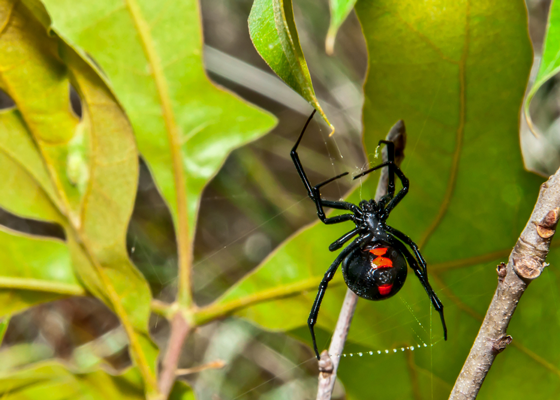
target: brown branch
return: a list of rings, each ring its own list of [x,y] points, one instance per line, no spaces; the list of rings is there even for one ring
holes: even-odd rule
[[[325,350],[321,353],[319,363],[319,379],[317,400],[330,400],[335,383],[338,366],[351,323],[358,299],[358,296],[348,288],[346,294],[341,310],[328,352]],[[329,356],[329,352],[333,357]]]
[[[177,368],[181,352],[182,347],[191,329],[191,327],[185,319],[181,312],[176,311],[171,322],[170,335],[165,354],[162,362],[162,366],[159,379],[159,387],[161,395],[161,399],[167,399],[175,381]]]
[[[560,169],[541,186],[538,199],[531,216],[510,255],[508,264],[501,263],[497,268],[498,278],[498,285],[493,298],[469,355],[458,377],[449,399],[458,400],[475,399],[486,376],[496,356],[505,349],[512,339],[506,332],[508,325],[520,299],[530,282],[539,276],[546,265],[545,260],[558,222],[560,202]]]
[[[324,350],[321,354],[319,362],[319,378],[317,400],[327,400],[331,399],[341,354],[343,353],[344,346],[355,310],[358,298],[359,297],[348,288],[346,294],[339,316],[335,330],[332,337],[328,353]],[[400,119],[390,130],[386,139],[395,142],[395,161],[397,165],[401,164],[404,157],[404,150],[406,143],[406,134],[404,122]],[[375,196],[375,200],[378,201],[387,193],[388,177],[388,169],[384,168],[380,177]],[[383,160],[387,161],[387,151],[385,147],[383,151]]]

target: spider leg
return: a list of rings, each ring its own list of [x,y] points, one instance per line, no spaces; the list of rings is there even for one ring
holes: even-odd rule
[[[413,270],[420,281],[420,282],[426,291],[435,309],[440,315],[441,320],[444,334],[444,339],[447,340],[447,329],[444,317],[443,305],[433,290],[431,286],[428,281],[427,276],[422,268],[418,265],[417,261],[403,243],[397,240],[392,240],[391,243],[393,245],[402,252],[406,259],[409,265]]]
[[[328,224],[326,225],[333,224],[334,224],[347,221],[354,221],[356,217],[352,214],[341,214],[343,215],[339,215],[332,217],[328,217],[328,218],[323,215],[323,218],[319,217],[323,223]]]
[[[321,204],[325,207],[342,210],[347,210],[352,212],[358,216],[358,217],[362,215],[362,210],[356,205],[355,204],[343,201],[333,201],[321,199]]]
[[[372,172],[376,170],[390,165],[395,165],[391,162],[387,161],[388,162],[382,162],[384,163],[378,165],[363,172],[353,177],[353,181],[354,180],[360,177],[367,175]]]
[[[306,122],[299,137],[290,153],[296,169],[302,180],[310,198],[315,202],[317,209],[317,215],[322,222],[326,224],[332,224],[350,220],[354,221],[355,217],[353,214],[342,215],[330,218],[327,218],[324,211],[323,206],[333,208],[353,211],[355,213],[362,214],[358,207],[345,202],[341,202],[327,201],[320,198],[320,187],[321,187],[331,182],[348,174],[347,172],[336,176],[315,186],[312,186],[304,170],[298,155],[297,149],[302,139],[306,129],[315,113],[315,109]]]
[[[383,213],[380,217],[381,220],[386,220],[390,213],[396,206],[404,197],[408,193],[409,187],[409,181],[397,165],[390,161],[387,161],[377,166],[363,172],[357,175],[352,179],[356,179],[363,176],[364,176],[376,170],[387,166],[394,171],[401,181],[403,187],[391,200],[387,205]]]
[[[320,188],[321,187],[341,177],[348,175],[348,171],[327,180],[313,187],[312,186],[313,197],[310,196],[312,200],[316,203],[318,216],[321,221],[326,224],[332,224],[350,220],[355,222],[362,219],[358,216],[362,216],[362,211],[354,204],[342,201],[332,201],[321,199]],[[335,209],[346,210],[353,212],[353,214],[345,214],[333,217],[326,217],[323,206]],[[339,218],[344,216],[346,218]]]
[[[395,146],[394,142],[386,140],[380,140],[378,143],[379,145],[384,144],[387,146],[387,161],[384,161],[382,164],[364,172],[354,177],[354,179],[364,176],[375,170],[376,170],[385,166],[388,166],[388,178],[387,193],[377,202],[383,207],[394,197],[395,191],[395,179],[394,177],[395,173],[392,167],[395,161]]]
[[[395,180],[393,168],[389,167],[387,191],[387,194],[382,197],[379,202],[383,208],[387,202],[391,200],[394,196],[395,192]],[[385,140],[380,140],[377,145],[385,144],[387,149],[387,161],[394,164],[395,160],[395,143],[391,141]]]
[[[308,326],[310,330],[312,338],[314,350],[316,354],[317,359],[320,359],[314,331],[314,326],[317,320],[319,309],[329,282],[332,280],[340,264],[349,253],[368,240],[372,236],[369,234],[359,237],[353,242],[340,252],[325,274],[320,284],[319,285],[318,292],[311,310],[308,320]]]
[[[298,172],[311,198],[313,194],[311,185],[304,171],[298,155],[296,151],[307,127],[315,114],[316,111],[315,108],[309,117],[306,122],[299,137],[290,153],[293,161]]]
[[[419,247],[414,243],[410,237],[396,229],[390,226],[385,225],[385,229],[394,236],[412,248],[413,251],[419,263],[423,270],[424,274],[427,279],[427,264],[425,260],[420,252]]]
[[[359,227],[358,227],[347,233],[340,238],[338,239],[330,245],[329,244],[329,249],[331,252],[339,249],[348,241],[357,234],[359,233],[360,229]]]
[[[402,189],[396,194],[394,198],[392,198],[385,208],[383,215],[384,219],[388,217],[390,213],[396,206],[405,196],[409,190],[409,181],[404,174],[396,164],[392,164],[394,171],[399,178],[402,184]]]

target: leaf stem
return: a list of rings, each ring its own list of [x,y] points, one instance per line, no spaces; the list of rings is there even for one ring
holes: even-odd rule
[[[57,293],[57,294],[73,296],[85,296],[87,293],[84,288],[78,285],[69,283],[65,283],[20,277],[8,277],[4,276],[0,278],[0,289],[29,290],[47,292]]]
[[[512,339],[506,332],[510,321],[520,299],[530,282],[538,277],[546,266],[545,262],[558,221],[560,210],[560,169],[542,185],[538,199],[529,220],[510,255],[507,265],[503,263],[498,266],[498,283],[496,291],[474,343],[449,398],[455,400],[475,399],[485,378],[491,367],[496,356],[505,349]]]
[[[176,307],[175,308],[174,304],[169,304],[162,301],[156,299],[152,299],[151,304],[151,310],[153,313],[163,317],[167,319],[167,320],[171,320],[175,311]]]
[[[315,289],[323,277],[319,276],[300,281],[296,283],[262,291],[225,303],[213,303],[207,306],[194,311],[194,323],[198,326],[206,324],[220,318],[224,317],[242,309],[252,306],[256,304],[281,298],[294,296],[306,291]],[[332,280],[329,287],[332,287],[343,284],[342,277],[338,277]]]

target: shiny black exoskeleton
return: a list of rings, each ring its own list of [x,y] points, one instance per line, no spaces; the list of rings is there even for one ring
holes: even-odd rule
[[[319,286],[318,292],[308,320],[316,356],[320,359],[315,337],[314,328],[321,303],[328,285],[342,262],[343,275],[347,286],[359,296],[369,300],[384,300],[396,294],[403,287],[407,273],[407,264],[410,266],[426,291],[434,307],[440,314],[446,341],[447,333],[442,304],[428,282],[427,265],[416,244],[405,234],[389,226],[385,223],[390,213],[408,192],[409,182],[395,162],[395,147],[393,142],[381,140],[378,144],[386,144],[388,152],[388,160],[377,166],[358,174],[354,179],[364,176],[375,170],[385,167],[389,169],[387,194],[377,202],[373,200],[361,201],[359,205],[341,201],[331,201],[322,199],[320,193],[321,187],[348,174],[347,172],[339,175],[315,186],[311,186],[297,154],[297,149],[307,127],[316,111],[312,112],[291,152],[291,157],[311,199],[315,202],[319,219],[326,224],[334,224],[347,221],[353,221],[356,227],[328,246],[330,251],[338,250],[353,237],[359,235],[356,239],[340,252],[325,274]],[[349,213],[331,217],[326,217],[323,207],[349,211]],[[395,196],[395,173],[402,183],[402,188]],[[406,244],[413,250],[415,256],[407,249]]]
[[[342,271],[344,279],[348,287],[360,297],[370,300],[382,300],[390,297],[394,295],[401,289],[405,282],[407,274],[407,264],[405,259],[401,253],[395,248],[385,242],[375,242],[373,247],[369,246],[364,248],[355,248],[342,262]]]

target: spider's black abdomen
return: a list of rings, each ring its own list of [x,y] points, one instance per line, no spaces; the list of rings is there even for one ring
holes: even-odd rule
[[[346,257],[342,263],[342,270],[345,281],[348,287],[359,296],[371,300],[382,300],[390,297],[397,293],[405,283],[407,272],[407,264],[405,259],[399,251],[387,243],[378,241],[362,249],[359,248],[353,251]]]

